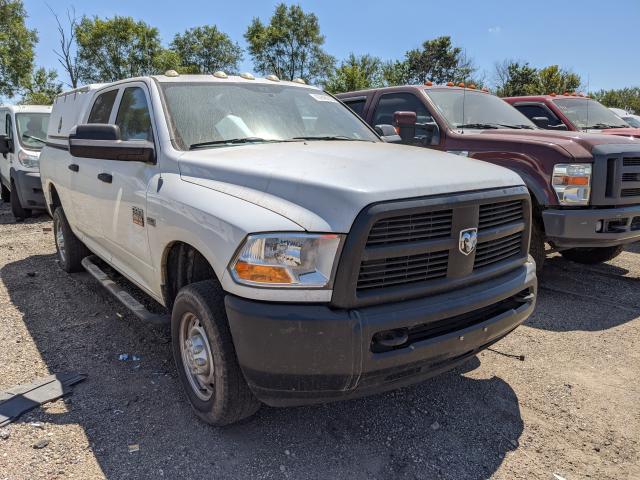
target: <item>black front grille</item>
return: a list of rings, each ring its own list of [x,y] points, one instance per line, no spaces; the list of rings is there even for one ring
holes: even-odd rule
[[[622,181],[625,182],[631,182],[640,181],[640,173],[624,173],[622,176]]]
[[[452,209],[405,215],[384,219],[375,223],[371,229],[367,242],[367,246],[420,241],[449,237],[451,233]]]
[[[621,189],[621,196],[624,197],[629,197],[640,196],[640,188],[629,188],[625,189]]]
[[[625,157],[623,160],[623,165],[626,166],[640,166],[640,157]]]
[[[447,273],[448,258],[449,252],[445,251],[433,252],[407,256],[387,258],[376,260],[365,261],[361,263],[357,286],[358,290],[378,288],[423,281],[445,277]]]
[[[640,216],[633,218],[630,225],[630,229],[631,231],[635,231],[640,230]]]
[[[518,233],[486,242],[480,243],[477,248],[474,264],[474,269],[482,268],[521,254],[522,246],[522,231]]]
[[[478,229],[481,231],[489,228],[493,228],[511,223],[523,221],[523,204],[522,200],[514,200],[514,201],[486,204],[480,206]]]

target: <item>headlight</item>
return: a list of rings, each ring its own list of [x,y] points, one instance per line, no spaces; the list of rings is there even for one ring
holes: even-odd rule
[[[230,270],[237,283],[253,286],[308,288],[327,288],[331,283],[334,264],[342,236],[334,234],[301,234],[265,234],[249,235],[239,252],[231,263]]]
[[[587,205],[590,197],[590,189],[592,169],[592,164],[559,164],[554,166],[552,184],[561,205]]]
[[[19,161],[24,167],[31,168],[39,168],[39,155],[29,154],[21,150],[20,150],[17,156]]]

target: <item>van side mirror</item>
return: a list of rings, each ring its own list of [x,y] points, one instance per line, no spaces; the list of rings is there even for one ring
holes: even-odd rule
[[[154,143],[146,140],[121,140],[120,126],[108,124],[85,124],[76,126],[74,131],[69,134],[69,150],[71,155],[75,157],[122,161],[135,161],[149,163],[156,163]]]
[[[550,121],[548,117],[544,116],[539,116],[541,117],[532,117],[531,120],[534,124],[540,128],[544,129],[548,129]]]
[[[398,128],[399,132],[398,132],[403,141],[411,141],[415,138],[416,130],[417,116],[415,112],[407,111],[396,111],[393,115],[394,126]]]
[[[8,153],[13,153],[14,149],[13,146],[13,141],[5,135],[0,135],[0,154],[5,155]]]
[[[396,129],[392,125],[384,124],[374,126],[375,131],[380,135],[383,141],[387,143],[401,143],[402,139],[397,133]]]

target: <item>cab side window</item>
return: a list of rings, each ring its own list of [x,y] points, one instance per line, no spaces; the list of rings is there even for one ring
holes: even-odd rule
[[[393,116],[395,111],[411,111],[416,113],[417,117],[417,134],[424,133],[424,127],[421,128],[420,124],[433,123],[434,120],[423,103],[414,95],[410,93],[393,93],[383,95],[380,99],[377,106],[371,123],[373,126],[385,124],[393,125]]]
[[[541,105],[524,104],[522,105],[515,105],[516,108],[523,114],[530,119],[537,117],[547,117],[549,120],[549,126],[557,126],[562,124],[559,118],[550,110]]]
[[[364,119],[364,109],[366,102],[366,98],[357,98],[355,99],[346,99],[342,101],[349,107],[358,115]]]
[[[117,88],[99,95],[96,99],[92,107],[87,123],[94,123],[105,124],[109,123],[109,118],[118,92]]]
[[[6,116],[5,129],[5,133],[8,139],[13,139],[12,119],[10,114],[7,114]]]
[[[122,140],[145,140],[152,141],[153,137],[149,110],[145,94],[142,88],[138,87],[129,87],[124,90],[121,100],[116,120],[116,124],[120,127],[121,137]]]

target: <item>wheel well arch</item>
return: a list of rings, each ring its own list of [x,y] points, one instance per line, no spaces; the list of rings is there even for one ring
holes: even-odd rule
[[[52,182],[49,187],[50,199],[50,208],[52,215],[58,206],[62,206],[60,198],[56,188],[54,184]]]
[[[162,294],[166,306],[170,311],[174,301],[180,289],[189,284],[205,280],[212,280],[219,284],[219,280],[211,264],[206,258],[198,249],[187,243],[182,241],[173,241],[166,246],[163,253],[161,265],[162,273]]]

